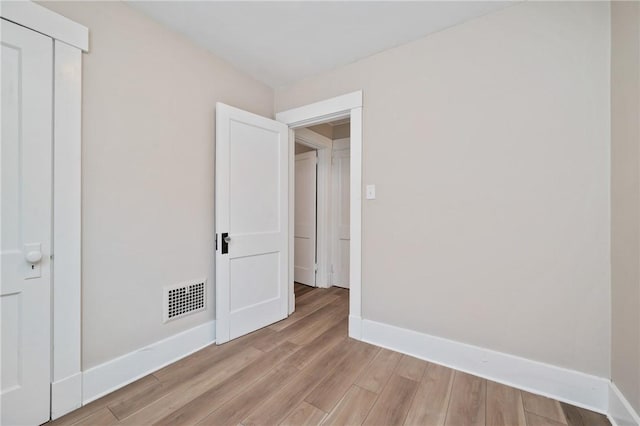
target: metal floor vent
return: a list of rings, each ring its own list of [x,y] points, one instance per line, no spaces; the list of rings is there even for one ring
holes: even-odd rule
[[[202,282],[183,284],[164,288],[164,305],[163,314],[165,322],[190,314],[205,310],[206,292],[206,280]]]

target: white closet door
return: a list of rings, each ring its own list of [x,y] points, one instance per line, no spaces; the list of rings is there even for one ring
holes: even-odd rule
[[[220,344],[258,329],[285,318],[288,313],[289,236],[288,213],[288,173],[289,133],[287,125],[218,102],[216,109],[216,229],[218,235],[216,257],[216,341]]]
[[[1,258],[0,308],[1,334],[1,394],[0,399],[1,425],[41,424],[50,418],[50,328],[51,247],[52,165],[52,108],[53,42],[50,38],[1,19],[1,112]]]
[[[316,287],[316,228],[317,212],[316,208],[317,196],[317,150],[295,155],[295,207],[294,230],[294,280],[299,283]]]
[[[332,284],[340,287],[349,288],[350,242],[350,152],[348,139],[343,139],[334,143],[332,166],[333,183],[332,187],[333,221],[333,263],[333,275]]]

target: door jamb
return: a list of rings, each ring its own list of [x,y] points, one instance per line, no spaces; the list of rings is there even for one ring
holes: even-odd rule
[[[318,268],[316,276],[316,286],[322,288],[327,288],[331,286],[330,280],[331,252],[331,248],[329,235],[330,229],[330,192],[332,140],[326,137],[305,128],[295,130],[295,142],[313,148],[317,150],[318,167],[317,184],[317,206],[316,261]],[[293,303],[289,303],[289,308],[292,312]],[[294,177],[296,174],[292,171]]]
[[[54,58],[53,67],[53,101],[52,160],[53,164],[52,247],[50,255],[52,262],[51,284],[52,310],[51,325],[52,329],[51,372],[51,418],[55,419],[82,406],[81,337],[81,124],[82,52],[89,50],[89,29],[34,2],[5,2],[0,9],[0,17],[52,38]]]
[[[276,113],[276,120],[287,124],[290,129],[290,151],[289,170],[290,218],[293,218],[291,211],[293,207],[292,198],[293,185],[292,166],[294,162],[294,147],[295,139],[293,129],[300,128],[349,117],[350,121],[351,154],[350,163],[350,266],[349,319],[349,336],[360,341],[362,337],[361,300],[362,230],[362,146],[363,142],[362,121],[363,91],[358,91],[300,107]],[[289,310],[293,311],[295,300],[293,293],[293,262],[291,258],[293,250],[293,219],[289,219],[290,239],[290,264],[289,271],[290,277]]]

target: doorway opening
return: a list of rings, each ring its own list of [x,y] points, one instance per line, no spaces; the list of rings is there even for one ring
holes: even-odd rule
[[[295,142],[307,127],[318,125],[344,119],[349,119],[350,158],[349,163],[349,287],[348,295],[349,307],[348,328],[350,337],[358,340],[362,338],[361,296],[362,278],[362,173],[362,154],[363,140],[362,127],[363,105],[363,91],[357,91],[277,113],[276,120],[289,126],[290,155],[289,160],[289,197],[293,200],[294,192]],[[289,315],[295,310],[294,279],[294,220],[289,220]],[[322,165],[330,163],[331,155],[327,149],[318,150],[318,174],[323,170]],[[294,202],[289,202],[289,217],[294,218]],[[329,213],[319,210],[318,215],[318,227],[324,222],[320,217]],[[322,197],[322,191],[318,187],[318,197]],[[319,250],[317,255],[321,255],[323,251]],[[320,236],[325,235],[319,231]]]
[[[349,289],[350,213],[350,117],[344,118],[294,130],[295,134],[294,187],[294,268],[295,296],[298,297],[307,292],[303,286],[327,289],[333,286]]]

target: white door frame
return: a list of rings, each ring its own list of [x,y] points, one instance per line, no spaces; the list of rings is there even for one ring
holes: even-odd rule
[[[318,164],[317,179],[317,229],[316,244],[317,262],[318,268],[316,276],[316,286],[322,288],[327,288],[332,285],[329,281],[331,260],[330,254],[331,246],[329,237],[330,223],[330,197],[332,140],[308,129],[305,128],[295,129],[295,142],[316,149],[317,151]],[[290,311],[292,311],[293,304],[290,302]]]
[[[51,37],[53,41],[54,64],[53,123],[52,141],[53,145],[53,214],[52,259],[55,252],[51,275],[52,295],[52,337],[51,418],[55,419],[81,406],[82,402],[81,345],[81,113],[82,51],[88,51],[89,41],[89,32],[87,28],[31,1],[3,2],[0,6],[0,17],[4,19]]]
[[[355,339],[361,340],[362,333],[361,304],[361,279],[362,219],[361,215],[362,207],[362,118],[363,96],[362,90],[300,107],[277,113],[276,119],[286,124],[292,129],[301,128],[345,118],[350,118],[351,155],[350,164],[350,271],[349,326],[349,336]],[[293,208],[293,173],[295,141],[292,130],[290,134],[289,186],[290,200],[290,213]],[[293,311],[295,300],[293,293],[293,260],[290,258],[290,281],[289,310]],[[293,221],[290,219],[290,253],[293,253]],[[289,217],[294,217],[292,212]]]

